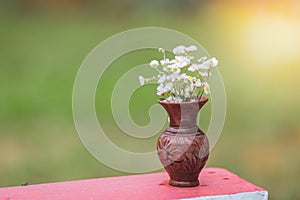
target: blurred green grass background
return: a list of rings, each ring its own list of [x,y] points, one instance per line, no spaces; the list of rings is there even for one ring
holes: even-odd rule
[[[82,1],[78,0],[50,1],[23,0],[21,1],[1,2],[0,15],[0,140],[0,187],[20,185],[26,182],[31,184],[98,177],[116,176],[126,174],[106,167],[91,156],[82,145],[75,129],[72,117],[72,90],[77,71],[81,63],[90,51],[103,40],[114,34],[131,28],[151,26],[170,28],[184,33],[195,39],[220,61],[219,69],[225,84],[227,95],[227,115],[224,130],[218,142],[212,152],[207,166],[224,167],[269,190],[271,199],[299,199],[300,158],[297,154],[300,150],[300,103],[299,85],[300,45],[300,4],[295,1],[252,1],[247,3],[240,1],[233,1],[225,3],[221,1],[158,1]],[[104,128],[115,134],[107,135],[114,142],[124,148],[140,152],[155,148],[156,136],[146,141],[135,140],[124,135],[113,122],[109,105],[112,89],[119,77],[129,69],[137,65],[149,62],[157,53],[149,49],[125,55],[112,64],[99,84],[96,99],[97,112]],[[142,124],[149,122],[148,107],[155,102],[154,87],[148,86],[136,91],[130,105],[130,110],[137,123]],[[202,126],[206,127],[208,119],[203,116]],[[203,112],[210,113],[207,108]],[[122,64],[122,71],[118,68]]]

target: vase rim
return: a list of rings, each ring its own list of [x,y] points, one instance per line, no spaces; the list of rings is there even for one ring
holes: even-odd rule
[[[200,103],[206,103],[208,100],[208,98],[203,96],[199,98],[198,101],[190,102],[167,102],[162,100],[166,100],[164,98],[160,98],[158,99],[158,103],[163,104],[185,104]]]

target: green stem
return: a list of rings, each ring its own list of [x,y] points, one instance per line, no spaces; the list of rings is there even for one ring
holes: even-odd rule
[[[204,88],[202,89],[202,92],[201,89],[199,90],[197,97],[200,99],[202,96],[204,91]],[[199,96],[199,94],[201,90],[201,93],[200,96]],[[199,96],[199,97],[198,97]]]

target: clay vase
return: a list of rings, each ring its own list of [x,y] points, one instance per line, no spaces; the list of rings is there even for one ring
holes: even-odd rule
[[[182,187],[191,187],[199,185],[198,177],[200,172],[206,163],[209,155],[209,145],[208,140],[204,132],[200,130],[197,124],[197,115],[202,106],[209,100],[205,97],[201,97],[198,102],[184,102],[180,103],[164,102],[163,99],[159,99],[158,103],[164,107],[169,116],[169,126],[158,138],[157,146],[158,156],[162,164],[169,175],[170,179],[169,184],[173,186]]]

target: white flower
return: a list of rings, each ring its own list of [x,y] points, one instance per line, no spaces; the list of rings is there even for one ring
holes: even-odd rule
[[[143,86],[145,84],[145,80],[143,76],[139,75],[138,77],[139,83]]]
[[[194,87],[201,87],[201,85],[202,85],[200,80],[198,79],[197,79],[194,85],[196,86]]]
[[[163,58],[158,60],[153,60],[149,63],[150,67],[154,69],[157,73],[156,75],[145,78],[142,76],[138,76],[139,83],[143,85],[153,80],[157,82],[157,94],[161,96],[166,99],[163,101],[169,102],[198,101],[198,99],[202,93],[207,95],[210,94],[210,86],[207,81],[211,75],[211,68],[218,66],[218,60],[214,57],[207,58],[206,56],[195,59],[193,52],[198,50],[197,45],[186,46],[181,45],[173,48],[173,58],[166,58],[166,52],[168,51],[163,48],[158,48],[158,51],[163,54]]]
[[[174,64],[178,62],[174,59],[173,59],[169,61],[170,64]]]
[[[184,73],[182,74],[181,74],[176,78],[180,81],[186,79],[187,75]]]
[[[158,51],[164,53],[165,51],[165,49],[163,48],[159,48]]]
[[[189,75],[185,77],[187,78],[186,79],[190,81],[194,80],[193,79],[193,77]]]
[[[174,82],[177,80],[178,80],[178,75],[179,77],[178,73],[172,73],[171,75],[167,77],[167,81],[169,78],[169,81]],[[180,69],[179,68],[179,70],[180,70]]]
[[[205,61],[201,64],[200,63],[201,68],[200,66],[201,69],[206,69],[206,70],[212,67],[216,67],[218,65],[218,61],[217,59],[213,57],[214,58],[209,59]]]
[[[162,95],[165,93],[164,85],[162,84],[160,84],[157,88],[157,95],[161,96]]]
[[[197,51],[197,47],[193,45],[190,46],[185,48],[186,50],[186,51],[190,52],[195,51]]]
[[[188,83],[189,81],[190,80],[186,77],[183,79],[183,83]],[[180,81],[182,81],[181,79]]]
[[[165,93],[166,93],[170,92],[173,88],[173,84],[171,83],[167,83],[166,85],[162,84],[160,84],[157,88],[157,95],[161,96],[162,95]]]
[[[171,65],[171,71],[175,73],[179,74],[181,70],[178,65],[174,64],[175,65]]]
[[[167,83],[165,87],[166,92],[170,92],[172,90],[173,86],[173,84],[171,83]]]
[[[183,56],[175,56],[176,63],[178,64],[180,68],[182,68],[190,64],[190,60],[187,58]]]
[[[192,76],[187,76],[186,79],[192,83],[196,82],[197,78]]]
[[[159,66],[159,62],[156,60],[152,60],[149,65],[150,65],[151,68],[155,68]]]
[[[165,74],[161,76],[160,76],[157,82],[157,83],[161,83],[160,84],[166,81],[166,75]]]
[[[204,92],[205,94],[209,94],[210,92],[210,87],[208,83],[206,82],[204,83],[203,84],[204,88]]]
[[[184,58],[184,56],[175,56],[175,59],[176,63],[180,63]]]
[[[211,66],[209,62],[207,61],[206,61],[203,63],[196,66],[198,66],[198,70],[201,69],[206,70],[210,69],[210,65]]]
[[[202,64],[193,64],[195,65],[195,69],[198,71],[201,69],[208,69],[210,68],[205,68],[207,67]]]
[[[210,59],[212,66],[212,67],[216,67],[218,64],[218,60],[214,57]]]
[[[196,67],[198,66],[196,64],[192,64],[188,69],[189,71],[194,72],[198,69]]]
[[[178,46],[173,49],[173,53],[176,55],[180,55],[185,53],[185,46],[179,45],[181,46]]]
[[[199,74],[203,77],[207,77],[211,76],[211,73],[205,72],[199,72]]]
[[[170,63],[169,59],[164,59],[160,61],[160,63],[162,66],[166,66]]]

